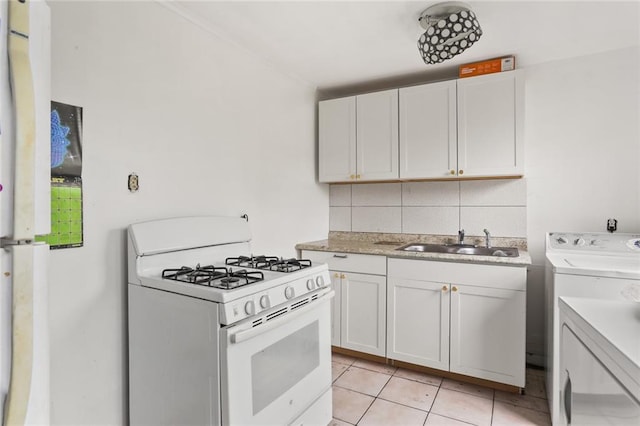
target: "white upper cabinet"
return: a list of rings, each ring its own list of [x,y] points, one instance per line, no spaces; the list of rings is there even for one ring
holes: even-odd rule
[[[523,108],[523,96],[524,86],[521,71],[512,71],[457,80],[458,158],[458,175],[462,177],[518,176],[524,173]]]
[[[456,115],[456,80],[399,89],[399,132],[400,178],[410,179],[451,177],[457,175],[457,138]]]
[[[398,179],[398,89],[391,90],[319,102],[319,182],[344,182],[389,180]]]
[[[319,102],[319,182],[348,182],[460,178],[515,177],[524,175],[523,105],[524,83],[522,70],[505,72],[384,91]]]
[[[319,102],[319,182],[340,182],[349,181],[351,177],[355,178],[356,172],[356,102],[355,97],[349,97]]]
[[[357,163],[356,172],[356,180],[365,181],[398,179],[398,89],[391,90],[356,96],[357,123],[356,152]]]

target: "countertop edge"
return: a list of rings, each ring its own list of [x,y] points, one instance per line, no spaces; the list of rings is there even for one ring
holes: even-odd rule
[[[295,247],[296,250],[305,250],[331,252],[386,256],[386,257],[407,259],[441,261],[464,263],[485,264],[526,267],[532,264],[531,258],[528,251],[519,249],[519,257],[515,258],[511,257],[501,257],[469,255],[438,253],[432,253],[406,252],[395,250],[406,244],[398,242],[397,245],[381,245],[370,242],[347,240],[332,240],[326,239],[317,241],[298,243]]]

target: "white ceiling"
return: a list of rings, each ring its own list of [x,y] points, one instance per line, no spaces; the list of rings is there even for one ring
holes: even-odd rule
[[[167,5],[215,34],[243,48],[291,76],[321,90],[329,90],[420,73],[422,79],[446,71],[457,72],[457,65],[510,54],[516,55],[516,67],[526,67],[534,64],[632,46],[640,46],[640,2],[583,1],[579,2],[507,1],[490,2],[468,1],[476,14],[484,33],[477,43],[462,54],[441,64],[427,65],[423,63],[417,50],[416,42],[422,30],[417,21],[420,12],[437,1],[205,1],[175,1]]]

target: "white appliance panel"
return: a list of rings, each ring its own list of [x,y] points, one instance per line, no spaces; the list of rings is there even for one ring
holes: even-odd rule
[[[218,352],[218,305],[206,301],[129,284],[129,417],[131,425],[220,425],[219,415]]]
[[[48,288],[47,283],[49,247],[44,244],[25,245],[3,247],[2,271],[3,287],[12,288],[13,294],[4,291],[1,305],[2,315],[3,342],[8,341],[7,350],[2,350],[2,368],[1,375],[3,396],[7,397],[4,409],[6,418],[14,422],[28,424],[48,424],[50,411],[49,392],[50,385],[48,303]],[[5,384],[8,378],[8,385],[5,391]],[[7,325],[12,333],[7,333]]]
[[[7,25],[9,8],[6,2],[1,3],[2,34],[3,52],[11,47],[6,41],[8,36],[12,38],[13,50],[16,54],[13,61],[2,55],[0,70],[2,90],[0,101],[0,137],[2,141],[0,156],[2,162],[0,202],[0,236],[13,239],[30,239],[50,232],[50,24],[50,11],[45,1],[30,1],[23,5],[18,2],[13,3],[28,10],[28,17],[10,25],[28,33],[28,39],[10,32]],[[19,134],[24,143],[17,147],[16,138]],[[14,186],[18,186],[21,190],[15,191]],[[15,127],[17,119],[19,128]]]
[[[223,330],[221,339],[222,351],[222,384],[223,424],[261,425],[268,424],[278,424],[286,418],[288,423],[294,420],[318,398],[322,396],[331,386],[330,317],[330,298],[334,293],[327,288],[321,298],[287,314],[253,328],[251,322],[242,322]],[[313,420],[310,424],[328,424],[331,419],[331,410],[322,413],[322,418]]]
[[[615,301],[585,298],[567,298],[563,297],[560,302],[561,343],[560,372],[560,414],[556,424],[597,424],[636,425],[640,423],[640,342],[638,338],[640,334],[640,304],[626,301]]]
[[[48,294],[47,282],[49,246],[32,242],[36,234],[50,233],[50,11],[45,1],[11,1],[0,1],[0,236],[2,240],[1,254],[0,327],[0,417],[10,424],[49,424],[49,367]],[[22,140],[16,141],[19,133]]]
[[[130,225],[129,235],[132,235],[133,248],[138,256],[142,256],[210,246],[250,241],[251,237],[249,225],[244,218],[202,216],[204,217],[186,217],[157,220]]]

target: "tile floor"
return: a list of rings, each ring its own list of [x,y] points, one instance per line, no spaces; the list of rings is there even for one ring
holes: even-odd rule
[[[332,361],[333,385],[333,420],[331,425],[382,425],[386,426],[439,425],[550,425],[543,375],[543,370],[526,369],[526,396],[496,390],[373,362],[362,360],[339,354],[333,354]]]

